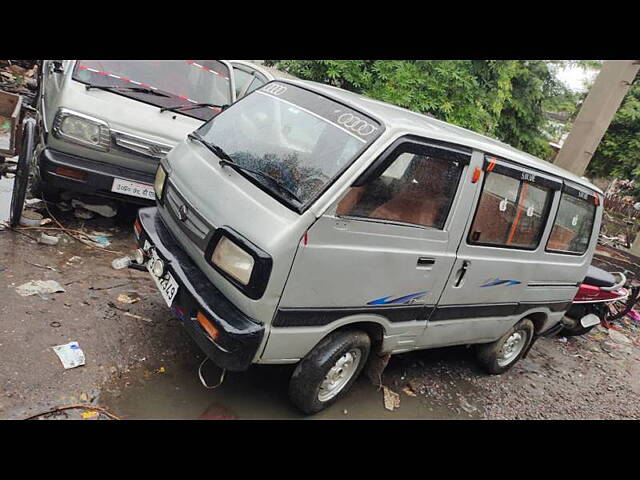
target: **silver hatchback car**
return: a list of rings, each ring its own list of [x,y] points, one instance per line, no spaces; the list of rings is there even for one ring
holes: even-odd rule
[[[538,336],[555,333],[591,263],[602,215],[602,192],[585,180],[502,143],[444,122],[329,86],[283,79],[263,85],[199,128],[162,160],[155,179],[156,207],[141,209],[134,226],[139,245],[138,262],[146,264],[168,305],[209,358],[223,369],[244,370],[252,364],[296,364],[288,389],[292,403],[308,414],[324,409],[345,393],[369,360],[415,350],[455,345],[475,345],[479,362],[489,373],[502,373],[527,353]]]

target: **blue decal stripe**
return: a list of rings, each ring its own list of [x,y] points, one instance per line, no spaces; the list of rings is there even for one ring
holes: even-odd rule
[[[396,304],[409,302],[412,299],[418,297],[427,293],[427,291],[422,291],[424,292],[419,292],[396,298],[392,300],[388,300],[393,296],[388,296],[373,300],[367,303],[367,305],[375,305]]]

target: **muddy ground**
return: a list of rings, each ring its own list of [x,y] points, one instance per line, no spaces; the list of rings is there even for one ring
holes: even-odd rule
[[[21,419],[71,404],[99,405],[121,418],[279,418],[303,418],[287,403],[286,389],[292,366],[256,366],[244,373],[229,373],[220,389],[206,390],[196,375],[203,356],[166,307],[150,278],[142,271],[112,269],[111,261],[135,248],[131,227],[134,210],[128,209],[113,219],[97,218],[83,222],[70,214],[51,210],[66,227],[107,235],[112,253],[90,247],[63,235],[58,246],[36,244],[37,230],[0,230],[0,419]],[[382,382],[400,395],[400,407],[391,412],[384,408],[382,392],[361,377],[346,398],[313,418],[382,419],[623,419],[640,417],[640,325],[628,319],[615,325],[619,332],[612,333],[600,327],[586,336],[570,338],[541,338],[527,357],[502,376],[488,376],[475,365],[471,348],[459,347],[411,353],[392,357]],[[86,365],[66,371],[50,347],[76,340],[86,355]],[[51,280],[61,283],[66,292],[21,297],[15,288],[30,280]],[[0,182],[0,220],[4,220],[8,203],[7,179]],[[39,418],[80,418],[87,408],[68,410]],[[203,374],[211,384],[216,382],[219,371],[209,363],[204,365]],[[117,300],[121,293],[141,300],[130,304]]]

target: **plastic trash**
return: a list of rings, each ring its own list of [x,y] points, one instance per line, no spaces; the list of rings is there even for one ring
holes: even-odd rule
[[[383,390],[384,406],[386,410],[392,411],[400,407],[400,396],[395,392],[384,386],[383,385]]]
[[[640,313],[634,309],[632,309],[628,314],[629,317],[633,320],[637,322],[640,322]]]
[[[115,269],[122,269],[126,268],[132,263],[132,259],[127,256],[116,259],[115,258],[112,262],[112,267]]]
[[[40,226],[41,222],[44,217],[40,214],[34,211],[26,210],[22,212],[19,222],[19,225],[29,227]]]
[[[75,208],[73,214],[76,218],[88,220],[88,219],[92,219],[95,215],[91,212],[83,208]]]
[[[42,244],[51,245],[57,245],[59,242],[59,237],[55,236],[46,235],[43,231],[38,238],[38,243]]]
[[[97,213],[104,217],[110,218],[114,217],[117,213],[117,209],[111,204],[97,204],[86,202],[81,201],[77,199],[72,199],[71,204],[73,208],[82,209],[92,212]]]
[[[45,281],[41,280],[34,280],[21,285],[16,288],[17,293],[22,296],[29,296],[39,294],[37,295],[60,292],[65,292],[65,290],[60,283],[54,280],[49,280]]]
[[[62,362],[64,368],[67,369],[74,368],[85,364],[85,354],[79,346],[78,342],[73,341],[66,344],[52,347],[54,351]]]
[[[93,240],[97,245],[98,246],[104,248],[108,247],[111,243],[109,240],[106,236],[90,236],[91,240]]]

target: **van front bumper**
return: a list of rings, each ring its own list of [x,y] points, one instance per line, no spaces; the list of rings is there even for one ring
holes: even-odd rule
[[[82,193],[97,195],[136,204],[147,205],[154,203],[154,199],[148,199],[116,193],[111,190],[115,178],[153,185],[155,174],[130,169],[62,152],[48,148],[44,148],[38,157],[41,178],[45,184],[60,189],[76,191]],[[82,172],[84,176],[82,180],[70,178],[56,173],[59,167],[66,168]]]
[[[261,343],[265,327],[244,314],[223,295],[208,279],[175,240],[162,220],[156,207],[139,209],[138,218],[142,228],[137,240],[140,248],[154,248],[178,284],[178,292],[172,303],[171,309],[175,316],[181,320],[188,333],[209,358],[219,367],[232,371],[246,370],[251,364]],[[202,312],[220,333],[214,341],[199,323],[196,317],[198,311]]]

